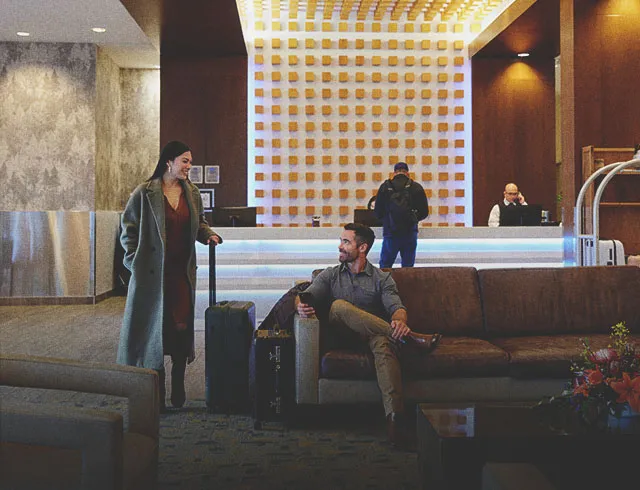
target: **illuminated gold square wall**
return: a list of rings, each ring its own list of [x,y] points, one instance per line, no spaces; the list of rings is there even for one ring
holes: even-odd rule
[[[338,226],[353,220],[353,210],[365,207],[382,182],[390,176],[397,161],[407,161],[412,177],[425,188],[431,208],[430,216],[421,226],[463,226],[470,223],[470,82],[469,61],[466,55],[466,44],[477,25],[469,23],[415,20],[345,21],[334,15],[331,20],[306,19],[302,14],[293,19],[286,13],[264,11],[260,19],[251,19],[254,37],[249,42],[249,203],[258,207],[258,222],[265,226],[309,226],[313,215],[320,215],[323,226]]]

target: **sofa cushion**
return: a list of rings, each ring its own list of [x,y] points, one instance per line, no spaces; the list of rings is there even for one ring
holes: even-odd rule
[[[510,357],[509,375],[518,378],[571,378],[570,368],[571,362],[579,360],[581,349],[580,339],[587,336],[574,334],[566,335],[514,337],[495,338],[490,341],[508,353]],[[592,334],[587,337],[593,349],[603,348],[610,344],[610,335],[598,334]]]
[[[479,280],[484,310],[485,326],[490,336],[503,337],[514,335],[585,334],[601,333],[608,334],[611,326],[624,320],[631,332],[640,333],[640,309],[638,305],[638,292],[640,288],[640,268],[620,266],[500,269],[479,270]]]
[[[322,356],[320,374],[320,378],[343,379],[376,379],[375,365],[372,353],[363,349],[348,350],[346,349],[335,349],[327,352]]]
[[[484,340],[467,337],[443,337],[438,346],[434,351],[427,353],[417,348],[405,347],[400,354],[404,378],[411,379],[473,377],[505,376],[508,372],[508,354],[500,348]]]
[[[456,377],[472,377],[505,376],[508,372],[508,354],[498,347],[484,340],[465,337],[444,337],[437,348],[433,351],[428,353],[418,348],[401,346],[399,354],[404,378],[410,379],[421,379],[437,377],[451,378]],[[321,373],[319,377],[337,379],[376,379],[374,357],[365,347],[357,350],[333,350],[324,354],[321,361]]]
[[[425,333],[439,332],[446,336],[466,335],[473,336],[482,336],[483,332],[482,313],[477,272],[473,267],[419,267],[415,268],[394,268],[391,274],[398,287],[399,293],[408,312],[408,325],[413,330]]]

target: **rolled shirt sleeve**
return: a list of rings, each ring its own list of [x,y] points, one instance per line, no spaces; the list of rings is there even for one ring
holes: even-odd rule
[[[390,319],[398,309],[406,309],[401,300],[398,291],[397,286],[390,273],[383,281],[381,285],[381,298],[383,305],[389,316]]]
[[[311,294],[315,301],[328,304],[332,301],[331,294],[331,287],[332,267],[331,267],[324,270],[314,278],[309,286],[305,291],[306,292]]]

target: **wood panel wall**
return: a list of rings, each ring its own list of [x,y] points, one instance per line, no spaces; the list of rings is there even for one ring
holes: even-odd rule
[[[192,149],[195,165],[220,165],[220,184],[212,186],[202,184],[203,188],[215,188],[215,204],[219,206],[247,206],[247,56],[193,59],[179,57],[161,56],[161,111],[160,138],[161,146],[174,139],[185,141]]]
[[[575,155],[580,156],[582,147],[590,145],[598,147],[631,147],[640,142],[640,97],[638,91],[640,83],[640,3],[636,0],[575,1],[575,34],[576,130]]]
[[[640,76],[640,38],[637,34],[640,23],[640,3],[636,0],[561,0],[561,51],[563,163],[563,206],[566,219],[565,237],[573,237],[573,212],[576,197],[583,183],[581,153],[582,147],[591,145],[604,148],[621,147],[631,147],[640,142],[640,99],[637,95]],[[621,211],[614,208],[606,211],[601,220],[601,227],[605,220],[614,220],[621,223],[615,226],[609,223],[605,229],[601,229],[601,234],[616,238],[616,226],[626,226],[629,210]],[[565,261],[573,261],[573,250],[568,246],[565,250]]]
[[[505,183],[516,182],[530,204],[539,204],[553,213],[556,208],[554,61],[553,57],[541,58],[531,58],[524,62],[506,58],[484,58],[476,56],[472,59],[473,129],[473,226],[486,226],[491,207],[502,198]]]

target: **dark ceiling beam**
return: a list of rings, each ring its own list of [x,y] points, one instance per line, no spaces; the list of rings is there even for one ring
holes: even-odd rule
[[[517,0],[506,9],[473,41],[469,44],[469,58],[471,58],[480,51],[507,28],[536,2],[536,0]]]
[[[123,5],[145,34],[156,49],[159,51],[161,44],[160,40],[161,32],[163,4],[163,0],[120,0]]]
[[[235,0],[120,0],[123,5],[150,40],[163,56],[207,57],[247,56],[247,52],[238,10]]]
[[[214,57],[247,56],[240,18],[235,0],[164,0],[164,9],[161,36],[161,56]]]
[[[560,20],[558,0],[536,0],[527,10],[516,18],[504,29],[481,49],[475,52],[475,58],[515,58],[518,53],[528,52],[532,57],[551,59],[559,55],[560,51]]]

